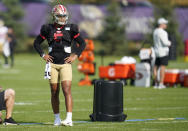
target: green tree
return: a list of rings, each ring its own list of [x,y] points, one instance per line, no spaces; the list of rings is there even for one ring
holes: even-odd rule
[[[104,26],[104,30],[98,37],[98,38],[101,42],[102,43],[102,47],[100,47],[104,50],[105,54],[112,55],[120,55],[125,54],[125,53],[127,50],[127,45],[125,37],[125,25],[121,22],[120,9],[118,3],[114,1],[112,1],[108,7],[108,13],[106,17],[105,18]]]
[[[20,3],[19,0],[2,0],[3,5],[6,7],[6,11],[4,12],[0,12],[0,16],[4,21],[6,26],[13,28],[13,29],[15,33],[15,37],[16,35],[18,46],[17,44],[18,48],[17,49],[21,50],[25,47],[22,43],[25,41],[26,35],[25,30],[26,32],[24,25],[21,21],[21,19],[22,19],[24,15],[24,11],[23,11]]]

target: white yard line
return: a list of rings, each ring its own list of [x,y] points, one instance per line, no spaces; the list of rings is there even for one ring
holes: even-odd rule
[[[129,111],[134,110],[132,111],[137,110],[177,110],[184,109],[188,109],[188,107],[164,107],[162,108],[124,108],[125,111]],[[83,109],[73,109],[73,112],[92,112],[93,110],[92,106],[91,109],[81,108]],[[45,113],[52,112],[52,110],[34,110],[31,112],[36,113]],[[17,114],[22,113],[30,113],[30,111],[14,111],[13,113]],[[32,103],[27,103],[27,105],[29,105]],[[64,111],[66,110],[62,110],[60,111]]]
[[[124,99],[126,104],[126,101],[145,101],[158,100],[158,98],[138,98],[134,99],[128,98],[129,99]],[[76,99],[75,97],[74,102],[93,102],[93,99]],[[49,100],[35,100],[37,101],[32,100],[32,102],[37,103],[42,103],[46,102],[48,103],[51,101]],[[188,98],[181,97],[178,97],[170,99],[171,100],[187,100]],[[37,95],[38,97],[38,93],[36,93],[36,92],[40,91],[36,89],[37,90],[31,90],[33,91],[28,94]],[[48,92],[42,92],[42,94],[49,94],[50,96],[50,93]],[[59,99],[63,102],[65,101],[63,100]],[[135,109],[138,110],[140,109]]]
[[[136,107],[132,108],[124,108],[125,111],[130,110],[173,110],[184,109],[188,109],[188,107],[162,107],[158,108],[152,107],[154,108],[149,108],[143,107],[145,108],[139,107]]]
[[[33,103],[21,102],[15,102],[15,105],[36,105]]]
[[[0,72],[0,74],[19,74],[20,72],[20,70],[14,69],[1,69]],[[3,79],[3,76],[2,77]]]

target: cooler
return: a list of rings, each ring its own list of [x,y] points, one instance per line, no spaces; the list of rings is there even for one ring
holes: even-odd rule
[[[186,74],[184,78],[184,87],[188,87],[188,74]]]
[[[106,78],[111,80],[120,79],[126,79],[130,78],[134,79],[135,69],[135,64],[116,64],[112,66],[100,66],[99,69],[99,77],[102,78]]]
[[[173,85],[178,83],[179,81],[179,76],[180,70],[176,69],[166,69],[165,72],[164,84],[168,84]]]
[[[180,70],[179,72],[178,83],[179,83],[183,86],[184,85],[184,81],[185,77],[188,73],[188,72],[187,68],[186,70]]]
[[[146,63],[137,63],[136,66],[135,81],[135,86],[138,87],[150,87],[151,73],[151,69],[150,64]]]

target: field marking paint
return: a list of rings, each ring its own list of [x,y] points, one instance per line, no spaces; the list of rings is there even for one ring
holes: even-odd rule
[[[74,102],[92,102],[94,100],[92,99],[75,99]],[[33,101],[31,102],[38,103],[42,103],[46,102],[47,103],[51,102],[51,100],[35,100],[37,101]],[[63,100],[61,103],[65,103]],[[46,93],[47,93],[47,92],[46,91]],[[48,92],[48,94],[49,94],[49,93]]]
[[[137,99],[125,99],[125,101],[145,101],[154,100],[154,98],[148,98],[150,99],[142,98],[144,99],[139,98]],[[93,102],[93,99],[76,99],[73,101],[78,102]],[[36,92],[40,90],[33,90],[35,89],[31,90],[32,93],[33,91],[32,95],[37,95],[38,97],[38,94]],[[50,102],[50,100],[38,100],[36,101],[32,101],[35,102]],[[179,100],[187,100],[188,98],[183,98],[179,97],[181,98],[178,97],[174,99]],[[43,92],[43,94],[51,94],[48,92]],[[171,98],[170,100],[172,100]]]
[[[150,130],[148,131],[155,130],[153,131],[158,130],[162,130],[160,129],[155,129],[145,128],[140,129],[145,131],[146,130]]]
[[[32,99],[32,102],[28,101],[24,102],[15,102],[17,103],[30,103],[34,104],[35,103],[49,103],[52,101],[48,100],[39,100],[33,101]],[[82,99],[76,99],[78,100],[74,100],[74,102],[92,102],[92,99],[86,99],[88,100]],[[44,92],[42,93],[44,94],[48,94],[50,93]],[[63,100],[61,103],[65,103]],[[32,94],[34,93],[29,93]],[[25,104],[23,104],[23,105],[24,105]]]
[[[171,110],[184,109],[188,109],[188,107],[164,107],[162,108],[124,108],[124,111],[130,111],[133,110],[131,111],[138,110]],[[94,110],[92,109],[88,109],[84,108],[82,109],[74,109],[73,112],[91,112]],[[53,111],[51,110],[39,110],[35,111],[32,112],[36,113],[48,113]],[[17,111],[13,112],[15,114],[24,113],[31,112],[29,111]],[[67,111],[65,110],[59,110],[62,111]],[[29,103],[25,104],[28,105],[29,105]],[[33,104],[32,102],[31,106]]]
[[[184,109],[188,109],[188,107],[167,107],[153,108],[142,108],[136,107],[134,108],[124,108],[125,111],[130,110],[171,110]]]
[[[22,102],[15,102],[15,105],[34,105],[34,103],[30,103]]]
[[[148,121],[157,120],[161,121],[168,120],[172,121],[175,120],[185,120],[185,118],[158,118],[156,119],[133,119],[123,121],[125,122],[139,122],[144,121],[144,122]],[[51,123],[20,123],[20,125],[54,125]],[[73,121],[73,123],[94,123],[91,121]],[[186,122],[188,122],[187,120]]]
[[[162,120],[160,121],[165,120],[185,120],[185,118],[158,118],[156,119],[135,119],[125,120],[125,122],[134,122],[143,121],[147,121],[158,120]]]
[[[164,124],[179,123],[188,123],[188,121],[178,120],[174,121],[159,121],[161,122],[157,121],[144,121],[140,122],[142,121],[134,122],[123,122],[125,123],[121,122],[110,122],[110,125],[116,125],[121,124],[119,125],[126,124],[127,125],[144,124],[142,123],[147,124]],[[93,123],[95,127],[96,126],[98,126],[96,125],[100,126],[104,126],[108,125],[103,123],[102,121],[100,124],[98,120],[98,123],[93,122],[89,121],[88,122],[84,122],[82,125],[82,123],[78,125],[75,126],[86,126],[84,125]],[[77,122],[78,124],[78,121]]]
[[[164,100],[161,98],[151,97],[149,98],[145,97],[147,98],[140,97],[142,98],[124,98],[125,101],[146,101],[159,100]],[[168,99],[170,100],[187,100],[188,98],[182,97],[174,97],[172,98]]]
[[[93,103],[93,99],[76,99],[73,101],[78,102],[89,102]],[[31,102],[38,103],[44,103],[45,102],[49,103],[51,101],[49,100],[35,100],[37,101],[33,101]],[[143,110],[143,108],[142,108],[136,107],[132,107],[134,108],[130,108],[128,109],[137,110]],[[170,108],[170,109],[175,108],[181,108],[183,107],[164,107],[164,111],[165,109],[169,109]],[[35,94],[37,93],[35,92],[39,90],[32,90],[33,92],[29,94],[36,95],[34,94],[38,95],[39,94]],[[48,94],[48,95],[51,93],[47,92],[42,92],[42,94]],[[144,108],[145,109],[153,109],[151,108]],[[129,99],[128,101],[133,101],[133,99],[131,100]],[[181,98],[177,100],[182,100],[182,98]],[[154,108],[157,109],[162,109],[160,108]],[[123,108],[126,110],[127,110],[127,108]],[[141,100],[146,101],[144,99]],[[64,101],[61,102],[64,103]],[[28,102],[30,102],[29,100]],[[187,106],[186,108],[188,108]]]
[[[8,128],[22,128],[24,126],[28,126],[34,128],[43,127],[58,128],[61,126],[54,126],[53,123],[19,123],[20,125],[21,126],[17,125],[8,126]],[[165,121],[161,122],[156,121],[148,122],[150,121],[141,122],[139,121],[138,123],[132,122],[125,122],[126,125],[137,124],[144,124],[142,123],[149,124],[164,124],[179,123],[188,123],[188,121],[183,121],[177,120],[175,121],[167,121],[169,122]],[[74,125],[77,127],[86,126],[84,125],[89,124],[94,123],[92,124],[96,127],[97,126],[105,126],[108,124],[106,123],[107,124],[101,123],[97,123],[89,121],[75,121],[72,123],[77,123],[80,125]],[[114,125],[121,124],[122,126],[122,122],[113,122],[115,123],[110,123],[110,125],[116,124]],[[0,128],[7,128],[7,126],[0,126]],[[79,124],[81,123],[83,122],[83,124]]]
[[[0,74],[19,74],[20,72],[20,70],[14,69],[2,69],[4,70],[0,70]]]

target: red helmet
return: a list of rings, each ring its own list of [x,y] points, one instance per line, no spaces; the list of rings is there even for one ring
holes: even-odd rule
[[[60,4],[59,5],[55,5],[52,10],[52,13],[54,20],[57,24],[64,25],[67,23],[68,19],[68,13],[66,7]],[[60,17],[65,17],[66,19],[65,23],[64,21],[63,23],[60,19]]]

